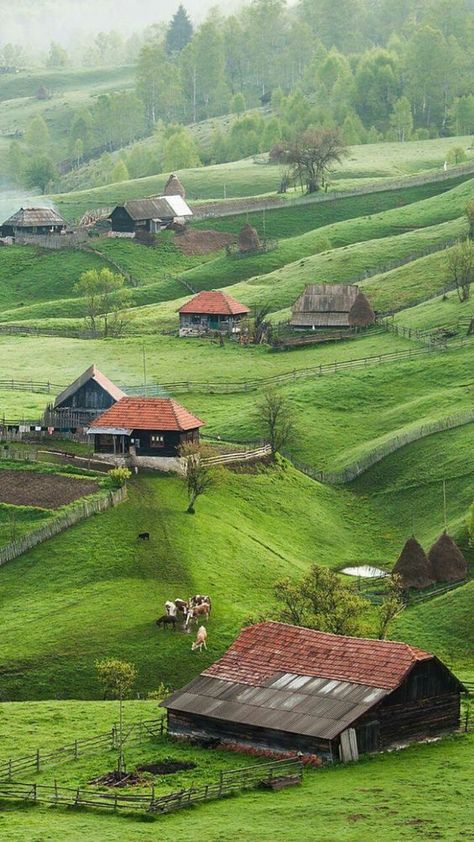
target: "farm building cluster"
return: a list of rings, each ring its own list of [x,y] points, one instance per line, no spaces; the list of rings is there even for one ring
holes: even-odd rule
[[[249,748],[315,755],[325,761],[358,759],[359,754],[381,750],[393,745],[434,736],[457,729],[460,719],[460,697],[464,687],[451,671],[434,655],[404,643],[341,636],[275,622],[264,622],[243,629],[236,640],[222,657],[184,687],[162,702],[167,711],[169,733],[173,736],[245,749]]]

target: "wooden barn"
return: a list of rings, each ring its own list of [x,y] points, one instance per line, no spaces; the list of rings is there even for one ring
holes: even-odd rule
[[[87,433],[94,436],[94,450],[97,455],[106,455],[109,460],[112,456],[118,465],[130,463],[167,470],[179,470],[179,446],[186,442],[199,442],[199,431],[204,423],[171,398],[137,397],[124,397],[92,422]]]
[[[169,735],[268,749],[315,754],[327,759],[356,759],[360,753],[382,750],[395,743],[421,739],[457,729],[460,718],[460,694],[465,688],[446,666],[433,655],[404,643],[340,636],[275,622],[264,622],[244,629],[222,658],[202,672],[200,676],[162,702],[167,711]]]
[[[207,332],[217,332],[231,334],[240,332],[240,321],[249,314],[250,309],[230,296],[220,291],[201,291],[178,310],[180,319],[179,328],[180,336],[198,336]]]
[[[81,425],[86,425],[125,396],[124,392],[105,376],[96,366],[92,365],[61,393],[57,397],[51,411],[56,414],[59,418],[63,417],[70,420],[74,418]]]
[[[367,298],[356,285],[334,284],[309,284],[293,306],[292,311],[291,326],[298,329],[339,328],[350,328],[367,327],[375,322],[375,315]]]
[[[15,237],[20,236],[60,234],[65,232],[67,228],[67,223],[53,208],[40,207],[38,208],[21,208],[1,225],[1,237]]]
[[[184,199],[180,195],[132,200],[128,201],[121,205],[116,206],[109,217],[111,221],[113,232],[123,234],[156,233],[165,229],[177,221],[184,221],[192,217],[192,212]]]

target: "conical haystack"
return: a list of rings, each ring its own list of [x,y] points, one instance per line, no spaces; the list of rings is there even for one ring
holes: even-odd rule
[[[467,575],[467,563],[462,553],[454,541],[445,530],[442,534],[431,548],[428,555],[429,562],[431,566],[433,577],[436,581],[444,582],[457,581],[465,579]]]
[[[425,552],[417,540],[413,536],[407,540],[397,561],[392,571],[400,576],[403,587],[421,589],[425,588],[433,584],[433,578],[431,574],[430,564]]]
[[[376,317],[368,299],[362,292],[359,292],[349,313],[349,325],[355,327],[365,327],[374,324]]]
[[[262,246],[256,229],[249,224],[246,224],[241,230],[239,236],[239,250],[242,252],[257,250]]]
[[[165,186],[164,191],[164,196],[176,196],[178,195],[185,199],[186,195],[185,189],[176,174],[171,174]]]

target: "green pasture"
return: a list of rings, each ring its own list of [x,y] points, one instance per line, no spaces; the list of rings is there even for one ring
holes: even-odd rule
[[[435,330],[441,327],[456,330],[459,335],[465,335],[472,319],[474,319],[474,286],[471,285],[471,296],[468,300],[461,302],[456,291],[451,291],[397,314],[395,318],[396,323],[406,327],[420,326],[429,330]]]
[[[49,510],[41,509],[35,507],[19,506],[11,506],[0,502],[0,548],[6,544],[13,540],[17,540],[25,535],[33,529],[43,525],[47,521],[53,517],[54,513]]]

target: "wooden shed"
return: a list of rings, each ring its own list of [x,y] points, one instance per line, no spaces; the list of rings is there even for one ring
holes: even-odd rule
[[[179,446],[186,442],[199,442],[199,431],[204,422],[190,413],[176,401],[170,398],[140,397],[125,396],[91,423],[87,434],[94,436],[94,450],[96,454],[117,457],[118,464],[132,462],[146,466],[174,470],[178,468]]]
[[[185,220],[193,216],[191,209],[180,195],[170,196],[166,196],[133,200],[128,201],[121,205],[116,206],[110,215],[113,232],[131,235],[144,232],[155,233],[167,228],[178,220]]]
[[[300,329],[367,327],[375,322],[375,315],[366,296],[360,291],[358,286],[342,284],[309,284],[293,306],[292,311],[291,326]]]
[[[52,409],[59,417],[76,416],[80,423],[88,424],[95,418],[124,397],[125,393],[110,380],[93,364],[69,386],[57,396]]]
[[[230,296],[219,290],[214,291],[202,291],[196,295],[178,310],[180,321],[180,336],[197,336],[207,332],[217,332],[231,334],[240,332],[240,321],[251,312],[249,308]]]
[[[275,622],[264,622],[244,629],[222,658],[202,672],[200,676],[162,702],[167,711],[169,732],[172,736],[211,740],[278,751],[299,751],[329,759],[356,759],[359,753],[381,750],[395,743],[416,740],[454,730],[459,726],[462,685],[444,664],[433,655],[404,643],[340,636]]]
[[[39,235],[60,234],[65,232],[67,228],[67,223],[56,211],[51,208],[45,207],[39,207],[35,208],[21,208],[4,222],[1,227],[1,237],[15,237],[25,235]]]

